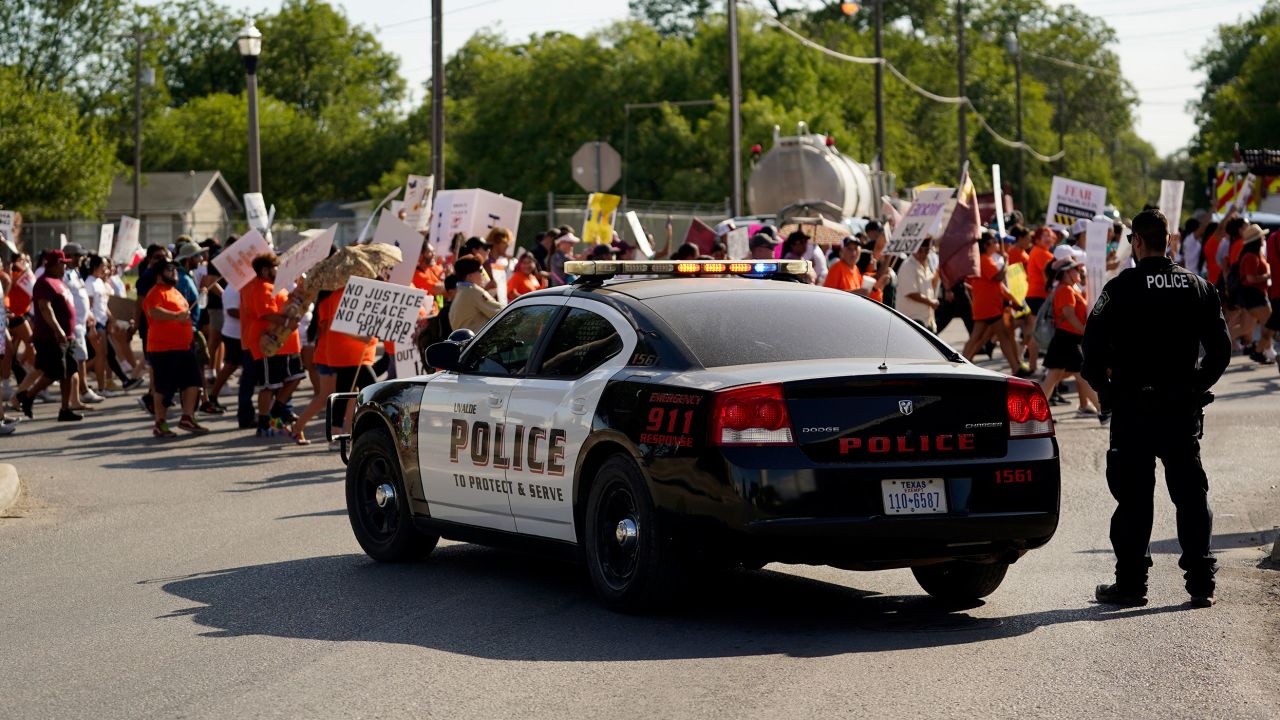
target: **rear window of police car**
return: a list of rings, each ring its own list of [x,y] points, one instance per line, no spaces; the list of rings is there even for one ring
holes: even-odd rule
[[[922,335],[923,330],[869,300],[848,295],[799,289],[789,292],[740,290],[720,292],[701,292],[649,298],[644,302],[671,326],[704,367],[781,362],[800,360],[889,357],[898,359],[945,360],[939,349]]]

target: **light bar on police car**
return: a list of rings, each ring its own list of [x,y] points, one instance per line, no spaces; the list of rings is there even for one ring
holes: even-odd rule
[[[723,261],[692,260],[686,261],[569,261],[564,264],[564,273],[582,278],[626,275],[666,276],[733,275],[766,275],[770,274],[803,275],[810,271],[810,263],[806,260],[777,260]]]

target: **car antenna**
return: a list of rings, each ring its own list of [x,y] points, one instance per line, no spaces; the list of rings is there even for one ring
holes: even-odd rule
[[[887,357],[892,330],[895,319],[891,313],[888,318],[888,327],[886,333],[885,346],[882,361],[878,368],[879,371],[883,372],[888,370]]]

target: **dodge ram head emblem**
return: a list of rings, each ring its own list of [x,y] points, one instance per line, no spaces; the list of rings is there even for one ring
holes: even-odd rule
[[[898,407],[902,415],[911,415],[914,409],[912,400],[898,400]]]

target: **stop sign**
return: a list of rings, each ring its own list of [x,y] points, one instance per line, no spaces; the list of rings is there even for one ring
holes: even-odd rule
[[[600,192],[610,189],[621,177],[621,156],[608,142],[594,141],[585,143],[573,156],[571,161],[574,180],[587,192]]]

